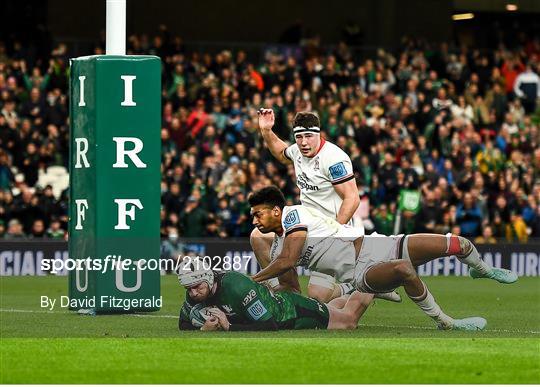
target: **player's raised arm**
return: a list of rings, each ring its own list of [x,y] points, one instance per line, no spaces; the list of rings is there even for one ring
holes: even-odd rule
[[[266,143],[268,148],[274,157],[279,161],[284,164],[292,163],[291,161],[285,154],[285,150],[287,149],[288,145],[275,134],[272,130],[275,122],[275,118],[274,113],[272,109],[260,109],[258,112],[258,121],[261,134],[263,138]]]
[[[268,266],[253,276],[254,281],[259,282],[282,275],[282,274],[295,267],[300,256],[307,237],[307,230],[298,227],[290,232],[287,232],[282,251],[275,260],[271,262]]]

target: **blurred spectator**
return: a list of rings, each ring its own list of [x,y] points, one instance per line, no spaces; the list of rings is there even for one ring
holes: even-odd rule
[[[21,222],[26,233],[30,233],[35,219],[44,219],[43,209],[38,206],[38,199],[29,188],[24,188],[18,196],[14,197],[13,204],[11,207],[11,213]]]
[[[12,239],[23,238],[27,236],[24,234],[22,225],[19,221],[18,219],[11,219],[8,223],[8,227],[6,232],[4,236],[5,239]]]
[[[368,232],[393,233],[396,203],[401,189],[421,190],[421,205],[419,213],[403,213],[401,231],[453,232],[475,238],[491,231],[497,241],[521,241],[540,236],[540,115],[537,111],[539,56],[530,53],[535,37],[526,35],[512,47],[502,43],[493,51],[472,50],[465,44],[436,46],[423,39],[404,38],[402,47],[394,51],[378,49],[371,58],[347,45],[362,40],[353,22],[347,23],[342,42],[328,49],[298,21],[284,35],[284,40],[302,45],[267,51],[257,60],[243,50],[208,52],[190,50],[163,25],[156,36],[134,34],[128,38],[128,52],[135,54],[154,53],[163,57],[161,236],[171,243],[176,237],[204,237],[249,236],[249,211],[244,200],[250,191],[273,183],[284,190],[289,204],[299,203],[294,168],[281,166],[266,150],[257,130],[257,111],[261,106],[275,109],[277,136],[291,142],[291,121],[298,110],[317,110],[326,136],[351,155],[354,173],[364,192],[361,216]],[[41,224],[50,238],[63,238],[67,217],[67,193],[56,199],[53,187],[39,185],[40,177],[50,166],[68,166],[69,137],[67,95],[69,46],[60,42],[47,57],[29,58],[30,49],[2,53],[0,60],[0,222],[4,222],[6,235],[41,234]]]
[[[462,235],[461,228],[459,225],[453,225],[450,231],[450,233],[457,236],[461,236]]]
[[[435,199],[435,195],[433,191],[428,190],[425,194],[425,197],[420,210],[416,218],[417,225],[416,228],[419,232],[428,232],[432,233],[435,232],[436,225],[440,223],[440,202]]]
[[[521,99],[524,108],[526,113],[530,114],[534,112],[536,108],[537,99],[540,99],[540,77],[532,69],[530,64],[527,64],[525,70],[517,76],[514,85],[514,92],[517,97]]]
[[[475,238],[474,241],[475,244],[494,244],[498,241],[493,236],[493,231],[491,227],[492,226],[487,225],[483,227],[482,231],[482,235]]]
[[[178,228],[171,226],[167,228],[167,238],[162,242],[161,251],[161,259],[171,259],[174,261],[176,261],[180,255],[181,256],[185,253],[186,249],[185,245],[179,238]]]
[[[393,234],[394,220],[394,215],[388,212],[387,204],[382,204],[379,208],[375,210],[375,214],[373,220],[374,226],[375,224],[375,229],[378,233],[382,234],[389,235]]]
[[[507,226],[506,237],[508,241],[513,242],[513,241],[517,242],[526,243],[528,240],[528,232],[526,224],[521,216],[513,212],[510,217],[510,222]]]
[[[461,235],[468,237],[473,237],[479,234],[482,217],[480,209],[476,203],[471,193],[465,193],[463,200],[463,204],[460,203],[457,208],[456,218],[461,231]]]
[[[47,229],[46,234],[47,237],[53,239],[63,239],[65,235],[65,231],[61,228],[61,223],[59,219],[53,218],[50,223],[50,227]]]
[[[183,207],[184,201],[181,196],[180,188],[180,184],[176,182],[170,183],[170,189],[165,191],[162,196],[162,202],[165,208],[168,213],[174,213],[179,214]]]
[[[501,73],[505,79],[506,90],[507,94],[512,93],[514,89],[514,85],[515,81],[518,76],[525,68],[523,64],[519,58],[516,58],[508,54],[501,68]]]
[[[31,232],[29,235],[30,238],[43,238],[45,235],[45,230],[46,232],[44,221],[41,219],[36,219],[33,223],[32,227]]]
[[[7,190],[11,187],[14,182],[14,175],[11,169],[11,163],[6,152],[0,149],[0,191]]]
[[[180,215],[180,221],[183,231],[183,236],[189,238],[193,238],[206,236],[205,229],[206,231],[206,225],[208,218],[207,212],[201,208],[199,201],[196,197],[190,196],[187,200],[186,206]]]

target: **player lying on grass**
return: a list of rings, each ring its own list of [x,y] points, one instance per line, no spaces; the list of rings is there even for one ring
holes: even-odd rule
[[[470,266],[470,275],[474,278],[490,278],[502,283],[511,283],[517,281],[517,275],[509,270],[494,268],[482,261],[476,247],[466,238],[451,235],[421,234],[389,236],[377,235],[362,236],[362,230],[358,231],[354,228],[342,225],[318,211],[301,205],[285,206],[284,196],[277,187],[267,187],[251,194],[248,200],[250,204],[253,223],[262,233],[274,232],[278,237],[283,239],[282,248],[276,259],[252,278],[258,282],[276,277],[298,265],[334,276],[339,282],[351,282],[358,291],[372,293],[389,292],[402,285],[409,298],[419,306],[427,315],[436,321],[440,329],[478,330],[485,328],[486,320],[479,317],[460,319],[454,319],[443,312],[425,284],[417,275],[415,268],[437,258],[454,255],[462,262]]]
[[[293,292],[283,291],[275,293],[243,274],[236,272],[225,272],[219,273],[208,270],[182,270],[179,275],[180,284],[186,288],[186,299],[180,311],[179,330],[189,330],[198,329],[211,331],[215,330],[238,331],[260,331],[290,329],[355,329],[360,318],[371,302],[373,295],[359,292],[337,298],[326,304]]]

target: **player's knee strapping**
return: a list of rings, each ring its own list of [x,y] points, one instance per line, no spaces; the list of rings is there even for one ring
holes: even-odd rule
[[[464,257],[470,254],[473,248],[473,246],[470,241],[463,237],[457,236],[451,234],[447,234],[446,239],[447,243],[446,252],[447,255],[455,255],[458,257]]]
[[[446,234],[447,242],[447,246],[446,255],[455,255],[458,260],[478,270],[483,273],[488,273],[491,269],[480,257],[480,255],[475,246],[467,239],[463,237]]]

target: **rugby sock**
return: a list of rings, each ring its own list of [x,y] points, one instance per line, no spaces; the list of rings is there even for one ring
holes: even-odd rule
[[[489,274],[492,270],[490,266],[485,263],[481,258],[475,246],[466,238],[450,235],[452,234],[446,234],[447,242],[447,248],[446,253],[450,255],[455,255],[458,259],[460,261],[475,269],[482,274]]]
[[[409,298],[419,306],[425,313],[439,324],[444,327],[448,327],[452,326],[454,319],[444,313],[440,307],[435,301],[433,295],[429,291],[426,285],[422,282],[424,287],[424,291],[422,295],[415,297],[409,296]]]
[[[351,294],[355,289],[353,285],[349,283],[340,283],[342,284],[338,284],[338,286],[341,292],[341,296],[349,294]]]

